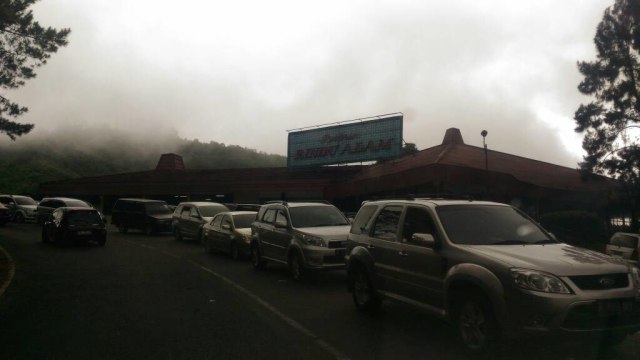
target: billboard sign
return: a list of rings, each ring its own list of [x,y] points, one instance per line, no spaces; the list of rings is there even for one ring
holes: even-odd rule
[[[371,120],[300,131],[290,132],[288,136],[288,152],[287,161],[288,167],[338,164],[382,160],[401,156],[402,144],[402,131],[403,119],[402,114]]]

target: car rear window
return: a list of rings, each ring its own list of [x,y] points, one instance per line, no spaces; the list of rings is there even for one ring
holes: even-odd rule
[[[622,234],[614,234],[612,238],[610,240],[610,244],[628,248],[634,248],[634,249],[638,247],[638,238],[639,237],[630,235]]]
[[[202,217],[212,217],[221,212],[228,211],[228,208],[222,205],[217,205],[219,206],[202,206],[198,207],[199,212]]]
[[[102,220],[98,213],[94,211],[76,211],[67,213],[67,223],[70,225],[88,225],[101,224]]]

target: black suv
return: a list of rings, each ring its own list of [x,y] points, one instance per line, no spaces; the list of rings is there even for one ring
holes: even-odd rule
[[[179,204],[173,213],[172,218],[172,227],[174,236],[177,241],[182,241],[185,237],[202,241],[203,228],[204,224],[210,222],[215,215],[221,212],[230,211],[227,207],[222,204],[213,202],[184,202]]]
[[[130,229],[136,229],[144,231],[148,235],[160,232],[171,232],[171,227],[172,211],[164,201],[147,199],[124,198],[117,200],[113,207],[111,221],[112,225],[116,226],[121,233],[125,233]]]
[[[44,222],[42,230],[42,242],[47,242],[59,244],[64,243],[73,243],[94,241],[99,245],[104,246],[106,242],[106,233],[105,224],[100,213],[96,209],[83,207],[79,208],[67,207],[61,207],[56,209],[52,213],[52,219]]]
[[[251,253],[253,266],[258,269],[263,269],[268,261],[288,265],[292,275],[295,280],[302,278],[307,271],[322,270],[335,270],[344,269],[345,246],[350,226],[348,219],[334,206],[327,203],[305,202],[290,202],[278,201],[263,205],[258,213],[256,220],[252,225],[252,236]]]

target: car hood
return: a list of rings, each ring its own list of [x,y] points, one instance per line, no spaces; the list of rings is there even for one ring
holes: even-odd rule
[[[607,273],[623,273],[628,272],[628,265],[621,259],[613,257],[597,252],[565,244],[549,244],[547,245],[490,245],[486,246],[472,245],[467,246],[472,252],[479,253],[507,264],[512,267],[516,267],[544,271],[560,276],[585,275]]]
[[[171,220],[173,214],[171,213],[167,214],[160,214],[148,215],[152,218],[158,220]]]
[[[208,223],[210,223],[213,218],[214,217],[202,217],[203,221],[203,222]]]
[[[37,205],[18,205],[18,207],[22,209],[29,210],[32,212],[36,210],[37,209]]]
[[[298,228],[297,230],[301,233],[322,237],[327,237],[344,239],[346,240],[350,230],[350,225],[342,225],[338,226],[330,226],[314,227]]]

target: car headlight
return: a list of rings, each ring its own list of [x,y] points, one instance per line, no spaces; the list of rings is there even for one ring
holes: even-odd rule
[[[324,240],[321,238],[316,236],[303,234],[300,236],[304,243],[315,246],[324,247],[326,246]]]
[[[510,271],[516,285],[524,289],[549,293],[571,294],[571,292],[567,286],[556,276],[546,273],[538,271],[525,269],[513,268]]]

